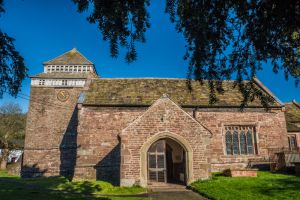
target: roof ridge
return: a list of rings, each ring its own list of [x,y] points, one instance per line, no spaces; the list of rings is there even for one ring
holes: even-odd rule
[[[67,50],[69,51],[66,51],[58,56],[56,56],[56,57],[45,62],[42,63],[45,64],[51,62],[51,61],[56,59],[61,56],[62,56],[71,51],[72,50]],[[72,51],[74,49],[73,47]]]
[[[80,54],[80,55],[92,64],[94,63],[92,62],[84,56],[81,52],[76,49],[78,48],[72,48],[74,49],[70,50],[71,52],[73,50]]]
[[[99,79],[97,80],[119,80],[117,79],[122,80],[165,80],[163,79],[168,80],[186,80],[186,81],[190,79],[184,78],[180,78],[164,77],[121,77],[109,78],[102,77]],[[228,82],[235,82],[235,80],[223,80],[221,81]],[[197,80],[191,79],[191,81],[199,81]],[[210,81],[206,79],[204,80],[202,81]],[[214,81],[220,81],[218,80],[211,80]],[[250,81],[248,80],[243,80],[246,81]]]
[[[282,106],[284,106],[284,103],[275,95],[269,90],[271,89],[269,89],[256,77],[253,78],[253,79],[256,84],[263,90],[273,98],[278,103]]]
[[[89,60],[81,53],[75,48],[72,49],[67,51],[63,53],[58,56],[57,56],[54,58],[45,62],[43,62],[43,65],[46,65],[51,62],[59,58],[59,57],[63,57],[64,56],[68,53],[74,52],[79,54],[81,56],[87,61],[91,64],[93,65],[93,63]]]
[[[294,104],[300,109],[300,105],[295,99],[291,102]]]

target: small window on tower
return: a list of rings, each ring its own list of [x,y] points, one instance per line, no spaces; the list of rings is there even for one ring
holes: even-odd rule
[[[39,85],[45,85],[45,80],[41,80],[40,78],[39,83]]]
[[[67,86],[67,80],[62,80],[62,84],[63,86]]]

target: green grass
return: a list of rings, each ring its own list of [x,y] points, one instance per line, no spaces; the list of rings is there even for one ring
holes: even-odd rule
[[[22,179],[17,176],[12,176],[8,175],[6,171],[0,171],[0,200],[10,199],[12,200],[16,199],[20,199],[29,200],[33,199],[54,200],[59,199],[66,200],[64,199],[77,200],[81,199],[85,200],[89,199],[94,200],[122,200],[120,199],[129,200],[145,200],[148,198],[136,197],[132,197],[130,196],[126,197],[117,195],[132,195],[140,193],[145,192],[145,189],[137,186],[133,187],[118,187],[114,186],[109,183],[102,181],[73,181],[71,182],[67,179],[63,177],[36,178],[30,179]],[[96,195],[116,195],[114,196],[98,196]]]
[[[222,176],[220,173],[213,174],[212,180],[200,181],[194,182],[191,186],[194,190],[207,197],[212,199],[221,200],[233,200],[237,199],[254,200],[273,200],[277,199],[279,200],[288,199],[293,200],[300,199],[300,178],[292,175],[281,174],[277,174],[269,172],[258,172],[258,177],[234,177],[236,178]]]

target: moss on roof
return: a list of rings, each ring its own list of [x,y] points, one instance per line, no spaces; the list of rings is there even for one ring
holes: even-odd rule
[[[101,105],[120,106],[124,105],[141,106],[147,106],[151,105],[164,94],[166,94],[173,100],[182,106],[210,106],[209,101],[210,90],[206,81],[203,85],[196,81],[191,82],[193,90],[191,91],[187,88],[187,79],[163,79],[147,78],[133,79],[117,78],[115,79],[101,79],[93,80],[88,91],[87,92],[83,104],[88,105]],[[239,88],[234,88],[234,81],[224,81],[223,86],[225,90],[225,94],[218,95],[219,101],[212,106],[227,107],[239,107],[243,98],[238,89]],[[250,107],[263,107],[258,99],[256,99],[248,105]],[[279,102],[276,101],[272,106],[282,106]]]
[[[74,49],[71,50],[49,61],[45,62],[44,61],[44,65],[66,65],[64,64],[71,65],[92,65],[93,63],[83,56],[78,50],[74,48]]]
[[[293,101],[285,104],[286,110],[285,114],[287,125],[288,132],[300,132],[300,127],[299,127],[295,124],[299,124],[300,122],[300,105],[295,101]]]

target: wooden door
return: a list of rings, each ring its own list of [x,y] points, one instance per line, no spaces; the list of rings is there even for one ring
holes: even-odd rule
[[[150,181],[159,182],[165,182],[167,181],[166,172],[166,158],[165,151],[166,145],[165,140],[159,140],[151,146],[148,152],[148,178]]]

